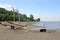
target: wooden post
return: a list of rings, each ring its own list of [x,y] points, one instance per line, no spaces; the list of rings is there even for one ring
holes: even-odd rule
[[[15,30],[15,26],[11,26],[11,29],[14,30]]]

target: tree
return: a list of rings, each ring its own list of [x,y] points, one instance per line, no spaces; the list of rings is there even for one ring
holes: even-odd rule
[[[40,18],[38,18],[37,21],[40,21]]]
[[[3,8],[0,8],[0,21],[10,20],[12,17],[13,12],[12,11],[8,11]]]
[[[34,18],[32,14],[30,16],[30,21],[34,21]]]
[[[0,14],[6,14],[7,11],[3,8],[0,8]]]
[[[22,22],[25,22],[28,21],[29,22],[29,21],[40,21],[40,18],[37,19],[34,19],[34,16],[31,14],[30,17],[27,17],[27,15],[26,14],[22,14],[18,12],[18,10],[17,9],[15,11],[8,11],[8,10],[6,10],[4,8],[0,8],[0,21],[14,21],[15,20],[15,21],[22,21]],[[14,13],[14,16],[13,16],[13,13]],[[13,20],[13,19],[15,19]]]
[[[0,21],[3,21],[4,19],[4,15],[2,14],[0,14]]]

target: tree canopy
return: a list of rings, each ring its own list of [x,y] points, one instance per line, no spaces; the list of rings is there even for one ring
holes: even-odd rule
[[[34,17],[31,13],[30,18],[29,16],[28,18],[26,14],[17,13],[19,12],[8,11],[3,8],[0,8],[0,21],[14,21],[13,18],[15,18],[15,21],[27,22],[28,21],[40,21],[40,18],[36,19],[34,19]],[[14,17],[13,15],[14,13]]]

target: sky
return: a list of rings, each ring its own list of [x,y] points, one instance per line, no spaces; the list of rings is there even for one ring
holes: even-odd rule
[[[2,7],[8,10],[12,10],[11,6],[12,7],[14,7],[14,8],[19,10],[20,13],[25,14],[29,17],[30,14],[33,14],[35,19],[40,18],[42,22],[43,21],[60,21],[60,0],[0,0],[0,7]]]

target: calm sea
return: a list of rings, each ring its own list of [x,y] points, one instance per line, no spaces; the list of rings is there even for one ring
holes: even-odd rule
[[[51,28],[60,29],[60,21],[40,21],[42,22],[38,22],[33,25],[39,26],[42,27],[40,26],[47,28]]]

